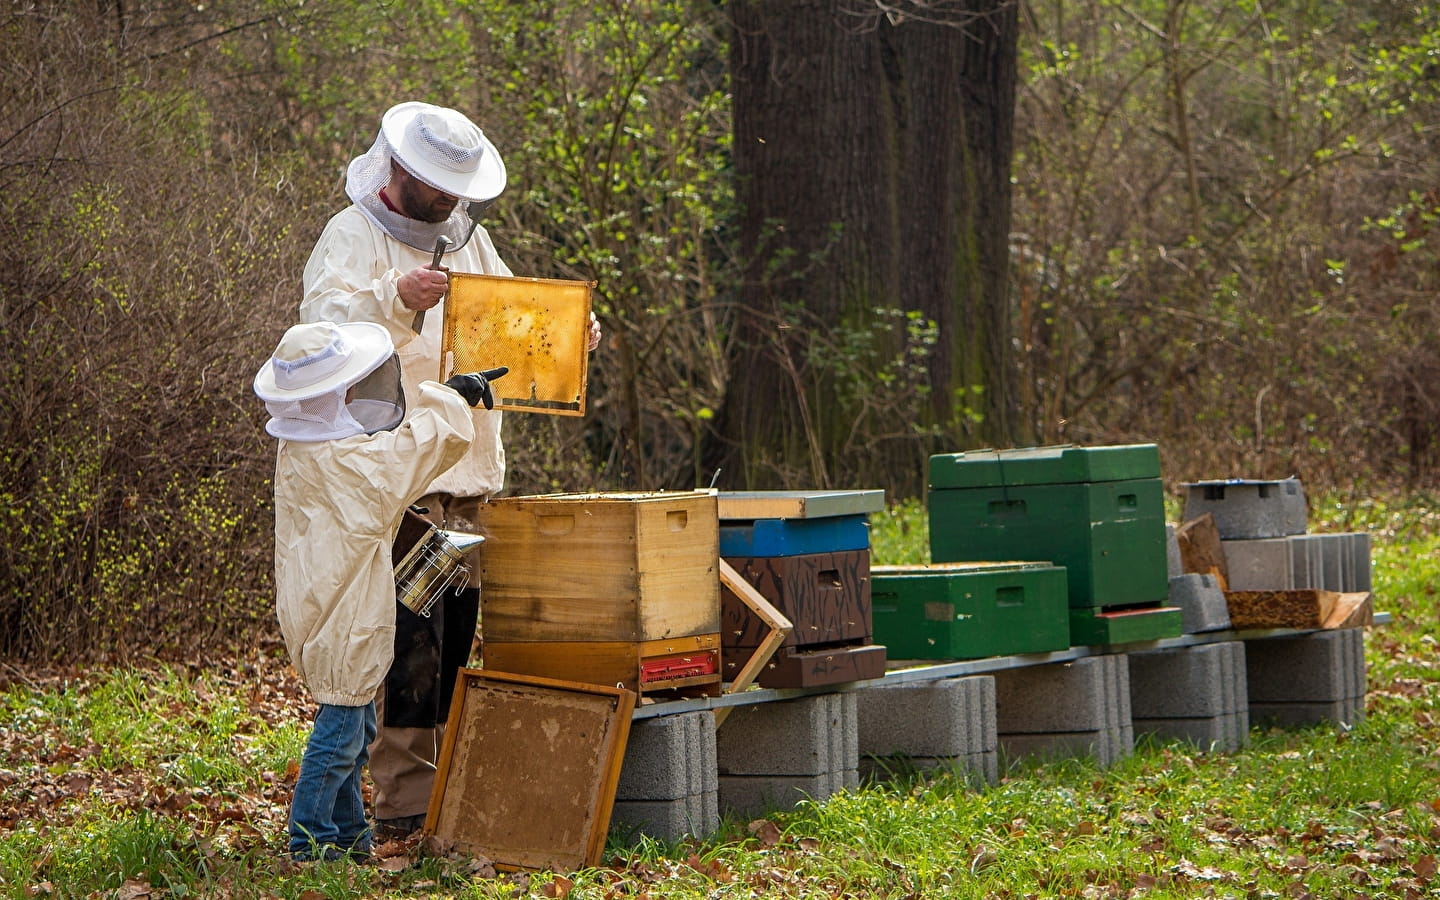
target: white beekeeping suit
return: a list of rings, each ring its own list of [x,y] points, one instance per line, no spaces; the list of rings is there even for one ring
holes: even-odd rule
[[[419,385],[404,417],[392,344],[384,329],[371,323],[293,325],[255,380],[254,388],[272,415],[266,430],[279,439],[274,480],[277,614],[292,662],[319,703],[361,707],[372,700],[391,663],[396,614],[392,543],[403,513],[433,479],[461,458],[474,435],[469,406],[454,389],[433,382]]]

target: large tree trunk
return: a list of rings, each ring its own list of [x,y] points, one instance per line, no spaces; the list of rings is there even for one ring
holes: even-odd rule
[[[940,446],[1008,443],[1014,436],[1007,283],[1010,170],[1017,33],[1014,0],[971,0],[970,9],[920,18],[888,18],[865,0],[737,0],[730,4],[735,28],[732,53],[737,188],[743,211],[739,229],[746,267],[741,299],[739,354],[711,460],[727,469],[722,482],[731,487],[855,487],[857,479],[912,494],[922,486],[925,456]],[[893,308],[920,312],[939,326],[939,340],[919,363],[929,390],[882,409],[855,380],[855,367],[868,367],[903,350],[907,322],[876,312]],[[877,346],[855,340],[864,334],[881,336]]]

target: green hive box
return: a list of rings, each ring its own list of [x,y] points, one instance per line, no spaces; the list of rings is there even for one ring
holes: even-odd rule
[[[1071,646],[1065,570],[1045,562],[1012,563],[955,563],[908,566],[875,566],[871,568],[871,605],[875,643],[884,645],[890,659],[963,659],[1062,650]]]
[[[1147,641],[1168,637],[1179,637],[1183,631],[1183,611],[1176,607],[1153,607],[1107,613],[1093,609],[1070,609],[1070,632],[1074,643],[1078,646],[1108,645]]]
[[[997,451],[989,450],[937,455],[930,457],[928,505],[931,559],[936,562],[1024,559],[1048,559],[1068,572],[1068,601],[1072,609],[1162,604],[1169,597],[1163,502],[1158,449],[1153,443],[1089,448],[1067,446]]]

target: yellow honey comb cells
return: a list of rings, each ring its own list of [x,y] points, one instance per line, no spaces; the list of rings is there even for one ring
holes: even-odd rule
[[[498,409],[565,415],[584,415],[587,372],[589,323],[594,282],[451,273],[443,336],[441,381],[454,374],[508,365],[508,375],[492,383]]]

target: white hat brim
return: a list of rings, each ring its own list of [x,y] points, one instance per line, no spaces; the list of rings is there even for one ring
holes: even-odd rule
[[[502,193],[506,185],[506,170],[497,149],[481,131],[480,138],[483,148],[477,169],[472,173],[454,172],[426,164],[424,155],[414,141],[409,138],[409,123],[426,111],[445,112],[444,108],[418,101],[412,101],[399,104],[389,109],[382,118],[382,133],[392,152],[409,172],[432,187],[467,201],[493,199]]]
[[[273,358],[264,364],[255,377],[253,387],[255,394],[263,401],[296,401],[324,395],[355,384],[383,364],[395,351],[387,330],[379,324],[368,322],[351,322],[337,324],[351,348],[351,354],[342,367],[320,379],[301,388],[287,389],[280,387],[277,381]]]

